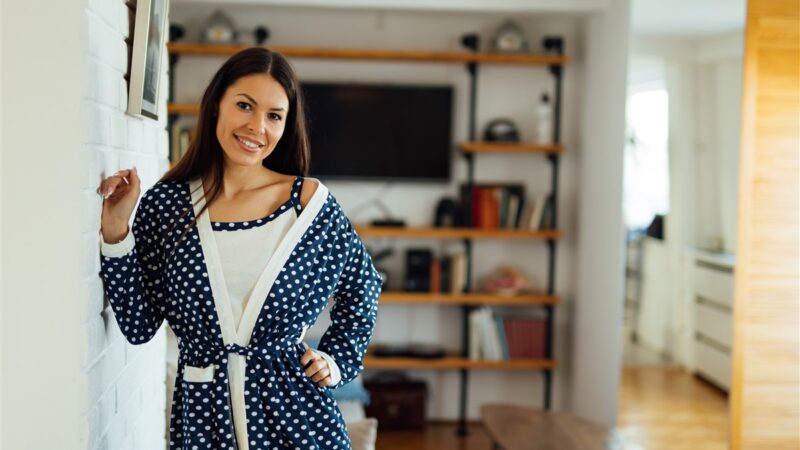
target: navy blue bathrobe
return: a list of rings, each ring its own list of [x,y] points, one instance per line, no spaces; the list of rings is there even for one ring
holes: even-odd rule
[[[329,389],[315,385],[298,362],[305,349],[299,341],[305,329],[312,326],[332,298],[331,324],[322,337],[318,349],[329,354],[340,368],[341,380],[333,389],[353,380],[363,369],[362,362],[376,322],[378,300],[382,282],[367,250],[337,201],[322,182],[278,246],[251,293],[237,329],[232,312],[207,209],[179,243],[179,237],[192,222],[205,201],[200,178],[187,182],[159,182],[145,192],[137,209],[127,241],[131,246],[115,255],[101,256],[101,279],[121,331],[131,344],[143,344],[152,339],[165,319],[178,338],[179,354],[170,425],[170,449],[350,449],[350,442],[342,417]]]

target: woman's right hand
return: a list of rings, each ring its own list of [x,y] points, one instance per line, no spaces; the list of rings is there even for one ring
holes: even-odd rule
[[[104,197],[101,219],[101,232],[106,243],[115,243],[124,239],[128,231],[128,224],[140,194],[140,180],[136,168],[121,170],[115,174],[102,180],[97,192]]]

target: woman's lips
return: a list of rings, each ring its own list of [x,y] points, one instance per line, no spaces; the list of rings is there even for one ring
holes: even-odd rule
[[[241,139],[238,136],[234,135],[234,137],[236,141],[240,148],[249,153],[259,153],[263,147],[263,145],[258,147],[254,148],[249,147],[243,143]]]

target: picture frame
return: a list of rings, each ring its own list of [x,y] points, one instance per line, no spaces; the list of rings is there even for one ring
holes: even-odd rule
[[[159,120],[158,113],[159,99],[164,49],[167,33],[167,22],[168,0],[135,0],[135,13],[128,90],[128,104],[127,113],[139,117]]]

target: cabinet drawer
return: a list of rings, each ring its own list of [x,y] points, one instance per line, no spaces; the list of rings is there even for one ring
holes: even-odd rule
[[[694,270],[694,291],[696,295],[715,302],[729,307],[733,307],[733,276],[732,272],[707,267],[696,263]]]
[[[731,366],[731,359],[729,354],[700,340],[695,339],[695,356],[694,354],[696,372],[697,372],[726,390],[730,388]]]
[[[705,303],[701,300],[696,300],[695,305],[695,330],[699,333],[728,348],[732,348],[732,317],[731,312],[709,304]]]

